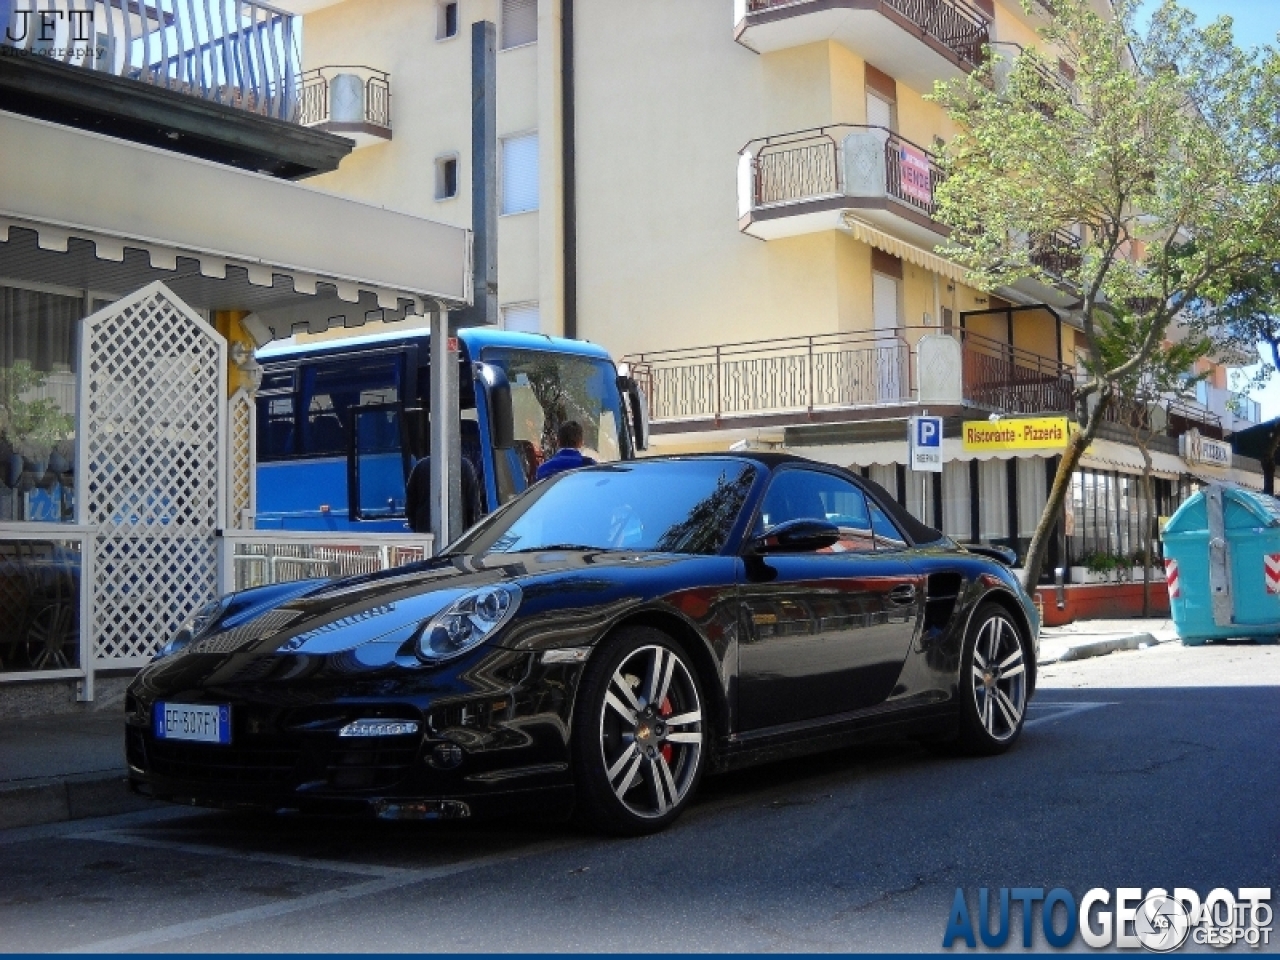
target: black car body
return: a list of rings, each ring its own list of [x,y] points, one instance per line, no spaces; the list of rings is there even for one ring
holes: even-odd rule
[[[630,832],[663,825],[677,814],[702,773],[875,738],[906,736],[999,752],[1016,738],[1033,688],[1039,624],[1034,606],[1009,569],[990,557],[967,551],[914,520],[877,486],[846,471],[779,454],[659,458],[574,471],[539,485],[480,524],[440,558],[370,576],[275,585],[232,595],[199,615],[132,683],[126,699],[128,773],[136,789],[161,799],[215,806],[245,806],[430,818],[609,804],[605,782],[619,798],[657,796],[652,811],[640,800],[602,824]],[[223,743],[192,742],[159,735],[182,718],[168,703],[221,709]],[[529,524],[591,532],[588,543],[537,540]],[[595,792],[584,790],[584,766],[598,766]],[[692,478],[700,485],[686,507],[678,502]],[[477,643],[471,625],[499,624]],[[979,611],[996,625],[980,638]],[[644,503],[642,517],[621,502]]]

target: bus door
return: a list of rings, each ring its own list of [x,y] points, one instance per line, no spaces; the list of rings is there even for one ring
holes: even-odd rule
[[[407,421],[403,402],[357,405],[350,409],[348,471],[349,517],[356,521],[373,521],[404,520],[406,513],[406,484],[413,461],[410,451]]]

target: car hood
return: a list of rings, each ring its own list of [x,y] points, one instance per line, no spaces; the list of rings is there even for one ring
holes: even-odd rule
[[[644,589],[637,589],[640,571],[657,572],[712,562],[726,563],[725,558],[689,557],[666,554],[639,554],[551,550],[477,557],[462,556],[439,559],[379,573],[331,581],[299,583],[245,591],[229,598],[213,628],[178,652],[154,662],[147,672],[156,678],[163,674],[189,676],[215,669],[226,677],[225,665],[234,660],[233,675],[284,678],[292,674],[288,668],[265,670],[247,669],[251,660],[273,659],[338,659],[355,671],[400,666],[420,669],[411,644],[418,626],[469,590],[500,582],[519,584],[524,599],[513,621],[506,626],[492,645],[520,648],[533,631],[545,632],[559,618],[585,624],[584,616],[600,624],[643,599]]]

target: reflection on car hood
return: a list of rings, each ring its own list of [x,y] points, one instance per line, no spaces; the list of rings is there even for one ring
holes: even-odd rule
[[[376,640],[402,645],[417,626],[469,590],[499,582],[518,582],[536,594],[550,591],[562,595],[581,580],[592,579],[610,568],[668,566],[690,558],[668,555],[555,550],[440,559],[370,575],[341,579],[317,586],[301,596],[286,594],[278,604],[257,608],[250,619],[228,618],[227,629],[216,629],[186,647],[184,654],[334,654]]]

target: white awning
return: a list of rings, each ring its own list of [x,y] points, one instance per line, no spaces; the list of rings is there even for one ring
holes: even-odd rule
[[[1105,439],[1095,439],[1082,458],[1081,467],[1108,470],[1116,469],[1133,473],[1142,473],[1144,466],[1142,454],[1136,447]],[[1175,479],[1188,471],[1188,467],[1180,457],[1153,449],[1150,453],[1152,460],[1152,471],[1154,476],[1170,479]]]
[[[402,315],[463,307],[472,300],[471,231],[336,196],[273,177],[0,111],[0,277],[79,287],[92,287],[122,295],[160,278],[197,307],[283,312],[313,329],[343,318],[344,304],[357,304],[346,325],[362,325],[366,313],[386,309]]]
[[[845,227],[860,241],[883,251],[894,255],[908,262],[958,282],[965,282],[965,270],[958,265],[930,251],[892,236],[868,224],[850,212],[843,212],[842,217]]]

